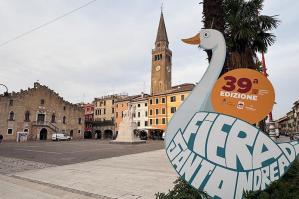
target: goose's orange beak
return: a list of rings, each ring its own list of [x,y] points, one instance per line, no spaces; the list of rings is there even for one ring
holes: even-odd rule
[[[200,43],[200,35],[198,32],[198,34],[191,38],[186,39],[182,39],[183,42],[188,44],[195,45],[199,45]]]

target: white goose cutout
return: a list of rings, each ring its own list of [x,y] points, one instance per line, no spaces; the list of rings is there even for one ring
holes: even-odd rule
[[[212,198],[231,199],[242,199],[243,191],[258,190],[265,189],[270,183],[280,178],[286,171],[299,154],[299,141],[277,144],[269,137],[254,126],[237,118],[223,114],[215,113],[211,103],[210,97],[212,89],[220,74],[225,60],[226,52],[226,46],[224,37],[219,31],[211,29],[202,29],[199,34],[192,38],[183,40],[185,43],[198,45],[205,50],[212,50],[212,57],[210,63],[203,77],[173,116],[167,128],[165,142],[166,152],[169,159],[178,174],[191,185],[195,188],[206,191]]]
[[[176,132],[178,129],[183,127],[182,124],[187,124],[193,116],[195,112],[202,111],[215,112],[211,105],[210,96],[212,89],[220,74],[225,60],[226,52],[226,45],[225,40],[223,36],[219,31],[211,29],[204,29],[198,34],[193,38],[182,40],[187,43],[190,44],[200,45],[201,48],[208,50],[212,50],[213,54],[211,59],[210,64],[205,73],[200,81],[182,104],[177,112],[173,116],[167,128],[166,138],[166,147],[174,135],[172,132]]]

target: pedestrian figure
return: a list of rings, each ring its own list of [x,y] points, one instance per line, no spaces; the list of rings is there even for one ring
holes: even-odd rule
[[[3,137],[2,133],[1,135],[0,133],[0,143],[2,143]]]
[[[294,133],[292,132],[290,132],[290,140],[294,140]]]

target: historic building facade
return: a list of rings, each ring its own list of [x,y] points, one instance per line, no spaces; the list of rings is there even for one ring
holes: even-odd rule
[[[100,98],[95,98],[93,103],[95,108],[94,113],[94,120],[97,121],[101,121],[114,120],[114,108],[115,100],[119,99],[121,97],[117,95],[107,95],[109,96],[104,96]]]
[[[277,120],[276,121],[276,126],[279,130],[280,132],[284,132],[291,133],[289,132],[299,133],[299,100],[293,103],[292,111],[291,109],[284,117],[283,117]]]
[[[174,114],[193,88],[195,84],[181,84],[183,85],[179,85],[175,86],[167,91],[159,94],[153,95],[149,98],[149,104],[148,108],[149,116],[148,115],[149,122],[149,126],[150,126],[154,129],[159,129],[163,131],[165,131],[168,124],[173,115]]]
[[[167,125],[167,117],[168,113],[166,113],[167,107],[166,98],[167,100],[167,95],[164,91],[164,93],[153,95],[149,98],[148,114],[149,126],[153,129],[158,129],[165,130]]]
[[[116,130],[115,129],[115,102],[120,99],[127,97],[127,95],[122,94],[118,94],[116,95],[112,95],[104,96],[99,98],[95,98],[94,102],[93,103],[95,107],[94,115],[93,128],[93,133],[95,138],[100,139],[113,139]]]
[[[14,92],[0,96],[0,134],[4,135],[4,140],[11,141],[17,139],[18,132],[27,132],[27,140],[50,140],[52,134],[58,132],[66,133],[75,139],[79,139],[83,137],[84,127],[84,109],[80,106],[66,101],[51,89],[36,82],[34,83],[34,87],[27,90],[22,90],[16,93]]]
[[[115,128],[115,132],[118,133],[119,126],[122,121],[124,116],[124,112],[128,110],[130,104],[134,99],[139,97],[139,95],[134,95],[136,96],[127,96],[117,100],[115,103],[115,124],[114,122]]]
[[[135,122],[138,130],[146,129],[149,127],[148,122],[148,99],[149,95],[142,93],[140,96],[132,100],[129,104],[130,105],[135,108],[132,109],[135,110],[133,114],[133,122]]]
[[[85,125],[84,136],[85,134],[84,138],[86,135],[87,134],[91,134],[93,129],[92,130],[94,118],[94,104],[92,104],[88,103],[83,105],[85,113]]]

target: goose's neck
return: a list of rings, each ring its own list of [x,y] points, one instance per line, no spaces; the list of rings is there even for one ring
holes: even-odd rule
[[[178,130],[184,126],[181,124],[187,124],[194,115],[194,112],[201,111],[207,111],[214,112],[209,98],[213,87],[222,69],[225,60],[226,52],[226,47],[224,38],[223,37],[217,40],[219,42],[217,47],[213,49],[213,53],[211,61],[209,66],[204,75],[200,81],[193,90],[188,97],[180,107],[178,111],[172,118],[168,126],[167,131],[171,133],[169,139],[166,139],[166,146],[168,146],[170,141]]]
[[[226,48],[224,40],[223,42],[219,42],[218,46],[216,48],[212,49],[212,57],[209,66],[206,71],[200,83],[205,85],[206,87],[207,85],[207,83],[212,90],[212,88],[217,80],[221,72],[225,61],[226,53]]]
[[[212,58],[210,62],[209,66],[206,71],[202,78],[198,84],[194,89],[188,98],[188,102],[186,102],[185,106],[192,104],[194,108],[198,111],[208,111],[213,112],[214,110],[211,103],[210,99],[210,95],[214,85],[218,78],[220,73],[221,73],[225,59],[226,53],[226,48],[224,38],[223,40],[222,39],[218,44],[212,51]]]

